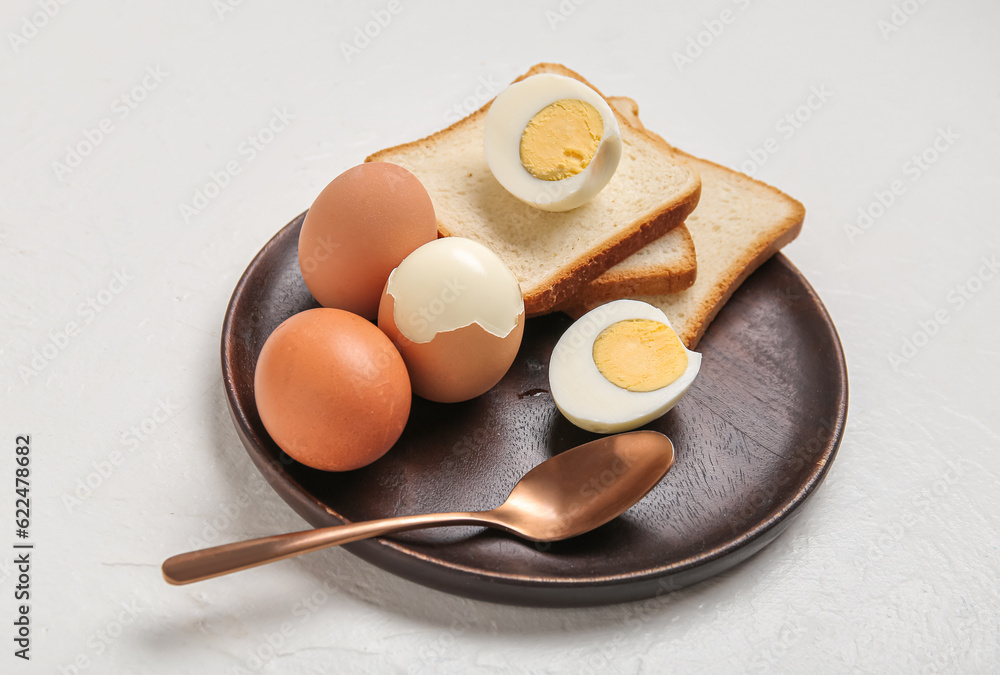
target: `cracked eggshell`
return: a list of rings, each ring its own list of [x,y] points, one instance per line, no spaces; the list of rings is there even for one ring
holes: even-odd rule
[[[519,313],[515,327],[506,337],[498,337],[475,323],[454,330],[438,333],[430,342],[422,343],[412,341],[402,334],[393,318],[395,304],[393,296],[385,291],[379,313],[379,326],[396,346],[407,366],[413,392],[428,400],[445,403],[465,401],[483,394],[499,382],[509,369],[515,358],[523,335],[524,312]]]
[[[421,246],[403,261],[392,273],[383,291],[379,309],[378,325],[396,346],[405,361],[414,393],[429,400],[448,403],[468,400],[486,392],[501,380],[515,359],[523,335],[524,323],[524,303],[516,277],[488,247],[468,239],[449,236]]]

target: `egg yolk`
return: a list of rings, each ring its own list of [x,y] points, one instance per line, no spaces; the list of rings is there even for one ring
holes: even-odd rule
[[[549,181],[561,180],[580,173],[588,166],[596,153],[603,135],[604,125],[600,114],[595,107],[584,101],[576,99],[561,99],[550,104],[534,115],[522,133],[520,144],[520,160],[525,169],[536,178]]]
[[[593,349],[594,362],[601,374],[613,384],[630,391],[647,392],[663,388],[678,379],[686,370],[688,363],[687,353],[676,333],[664,323],[646,319],[630,319],[617,322],[609,326],[597,336]]]

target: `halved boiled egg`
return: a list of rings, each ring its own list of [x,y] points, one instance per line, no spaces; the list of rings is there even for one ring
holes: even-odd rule
[[[644,302],[622,299],[597,307],[576,321],[562,336],[553,349],[549,371],[550,390],[557,407],[567,419],[577,426],[596,433],[616,433],[636,428],[661,416],[679,402],[700,370],[701,354],[688,350],[680,340],[663,311]]]
[[[524,305],[517,278],[494,252],[480,243],[461,237],[445,237],[423,245],[407,256],[389,276],[379,307],[378,325],[396,346],[406,365],[414,393],[432,401],[448,403],[464,401],[483,394],[500,381],[512,364],[519,348],[524,329]]]
[[[614,112],[602,96],[577,79],[544,72],[508,86],[491,104],[485,123],[484,138],[487,163],[498,182],[511,194],[526,203],[547,211],[566,211],[581,205],[593,198],[609,182],[619,163],[622,152],[621,134]]]

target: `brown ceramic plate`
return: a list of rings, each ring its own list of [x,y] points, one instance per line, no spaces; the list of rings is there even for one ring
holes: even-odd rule
[[[823,480],[840,442],[847,412],[847,371],[837,333],[823,305],[802,275],[780,253],[751,275],[724,308],[698,346],[704,357],[700,375],[679,406],[646,427],[666,433],[676,445],[676,465],[659,485],[626,514],[586,535],[554,544],[536,544],[499,531],[467,527],[424,530],[350,544],[349,551],[393,573],[439,590],[490,601],[537,606],[582,606],[636,600],[694,583],[742,562],[775,538]],[[461,404],[436,404],[415,397],[407,429],[390,453],[370,466],[343,474],[313,470],[288,459],[268,436],[254,406],[253,369],[264,340],[281,321],[316,304],[302,281],[297,264],[297,240],[303,215],[284,227],[256,256],[237,285],[226,314],[222,339],[222,365],[230,409],[240,436],[253,462],[281,497],[312,525],[321,526],[406,514],[489,509],[501,503],[521,475],[546,458],[596,437],[571,425],[560,415],[547,391],[547,365],[552,347],[572,321],[562,313],[528,320],[518,358],[504,379],[486,395]]]

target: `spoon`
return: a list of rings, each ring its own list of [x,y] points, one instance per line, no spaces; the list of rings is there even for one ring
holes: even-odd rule
[[[162,572],[166,582],[177,585],[187,584],[310,552],[363,539],[419,528],[461,525],[483,525],[504,530],[529,540],[541,542],[556,541],[580,535],[608,522],[624,512],[644,497],[662,478],[673,465],[674,451],[671,440],[655,431],[635,431],[606,437],[572,448],[537,465],[520,479],[502,505],[489,511],[444,513],[395,517],[278,535],[218,546],[173,556],[163,563]]]

